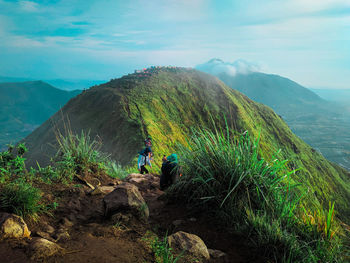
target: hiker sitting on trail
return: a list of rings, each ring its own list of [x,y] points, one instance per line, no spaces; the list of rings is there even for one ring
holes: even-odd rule
[[[181,176],[181,168],[178,164],[178,159],[176,154],[171,154],[171,155],[167,157],[163,156],[163,162],[161,170],[162,174],[161,173],[160,184],[160,190],[164,190],[174,183],[175,183],[177,179]]]
[[[147,175],[149,172],[145,167],[146,163],[147,164],[152,168],[151,161],[152,151],[151,153],[150,147],[146,147],[146,148],[139,152],[138,165],[138,169],[142,175],[145,172]]]

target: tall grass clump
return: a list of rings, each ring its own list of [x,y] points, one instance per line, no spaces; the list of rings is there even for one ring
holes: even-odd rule
[[[0,197],[0,206],[2,210],[22,216],[31,216],[35,217],[37,213],[41,211],[43,207],[41,203],[41,195],[40,190],[34,187],[29,183],[22,180],[18,180],[5,185],[1,188]]]
[[[56,154],[56,162],[58,165],[58,171],[61,176],[65,177],[69,180],[76,174],[83,174],[87,172],[97,173],[104,172],[114,178],[122,178],[126,177],[126,173],[121,166],[112,161],[109,155],[102,153],[101,149],[102,147],[102,142],[97,135],[94,139],[90,136],[90,132],[85,132],[83,129],[80,134],[74,134],[71,130],[66,128],[66,136],[57,130],[56,134],[56,138],[58,145],[58,150]]]
[[[184,174],[178,182],[169,189],[168,193],[170,197],[180,199],[193,208],[212,213],[220,223],[230,228],[248,235],[252,243],[256,245],[266,256],[277,262],[338,262],[340,247],[333,233],[332,223],[333,217],[328,213],[327,223],[329,227],[326,233],[322,230],[318,230],[313,222],[307,222],[300,216],[303,193],[291,178],[297,172],[287,170],[287,160],[278,160],[278,152],[269,162],[260,157],[259,150],[259,138],[254,140],[250,136],[248,131],[235,137],[228,128],[224,130],[216,129],[214,131],[203,129],[193,131],[193,135],[186,146],[179,147]]]

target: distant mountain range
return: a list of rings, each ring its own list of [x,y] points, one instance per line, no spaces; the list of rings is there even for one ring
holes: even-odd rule
[[[98,85],[105,82],[105,80],[98,80],[66,79],[48,79],[43,81],[59,89],[70,91],[77,90],[83,90],[95,85]],[[39,81],[36,79],[26,78],[8,77],[0,76],[0,83],[14,82],[35,81]]]
[[[49,118],[63,106],[68,100],[81,92],[80,90],[74,91],[64,91],[56,88],[42,81],[28,81],[24,82],[18,82],[0,83],[0,148],[4,149],[5,145],[11,143],[16,143],[27,135]]]
[[[283,117],[292,130],[305,141],[318,150],[326,157],[330,160],[338,163],[350,170],[350,110],[342,105],[333,102],[327,101],[312,91],[289,79],[276,75],[267,74],[254,71],[255,69],[244,63],[227,63],[219,59],[213,59],[208,62],[198,66],[198,69],[215,75],[230,87],[239,91],[255,101],[262,103],[270,107]]]

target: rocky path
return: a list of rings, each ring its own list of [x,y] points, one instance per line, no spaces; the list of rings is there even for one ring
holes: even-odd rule
[[[125,199],[123,190],[114,198],[111,193],[116,193],[115,188],[122,189],[125,184],[117,181],[104,181],[102,186],[96,187],[93,191],[87,186],[62,190],[62,201],[65,205],[60,206],[55,213],[54,217],[41,217],[40,221],[29,224],[32,239],[28,240],[5,242],[0,242],[0,262],[35,262],[39,261],[52,262],[106,262],[135,263],[154,262],[154,255],[144,239],[151,230],[161,238],[181,231],[196,235],[202,239],[211,254],[210,263],[221,262],[266,262],[253,256],[258,253],[243,245],[244,241],[242,237],[230,235],[208,218],[190,213],[182,204],[167,204],[163,197],[164,192],[159,189],[159,176],[132,174],[126,179],[128,191],[135,192],[136,199],[144,199],[148,206],[149,218],[145,220],[146,209],[139,215],[140,209],[136,210],[131,206],[126,208]],[[56,251],[50,256],[46,258],[45,253],[51,250],[46,248],[42,251],[31,248],[34,241],[41,241],[42,239],[52,241],[53,246],[58,245],[61,250]],[[120,212],[107,216],[106,209],[113,210],[116,204]],[[120,201],[117,205],[113,200],[107,204],[108,196]],[[133,204],[139,202],[134,199]]]

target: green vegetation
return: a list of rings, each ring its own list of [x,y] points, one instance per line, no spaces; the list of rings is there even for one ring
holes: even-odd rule
[[[350,127],[350,113],[348,103],[344,106],[338,103],[326,101],[332,99],[332,94],[326,91],[325,94],[329,96],[324,100],[308,89],[289,79],[276,75],[255,72],[248,74],[237,74],[233,76],[225,73],[218,73],[217,76],[226,84],[230,87],[243,93],[256,102],[262,103],[270,107],[286,121],[294,133],[300,137],[314,148],[319,151],[328,159],[350,170],[350,139],[349,135]],[[345,97],[350,93],[343,91],[343,101],[348,102]]]
[[[85,174],[91,172],[95,174],[103,173],[107,173],[110,177],[123,179],[127,176],[127,172],[118,164],[111,160],[108,155],[101,153],[102,142],[97,139],[92,139],[89,132],[85,132],[82,130],[80,135],[75,134],[69,129],[67,129],[67,136],[63,136],[61,133],[57,132],[56,136],[59,147],[56,156],[58,170],[61,180],[64,176],[70,181],[75,174]]]
[[[303,207],[304,188],[294,183],[291,177],[295,175],[295,171],[289,171],[286,160],[280,159],[277,152],[269,162],[260,156],[259,139],[254,142],[246,131],[243,135],[233,136],[228,128],[224,131],[217,128],[214,132],[206,129],[195,130],[187,146],[181,146],[179,150],[184,168],[184,175],[168,192],[170,196],[186,203],[190,206],[210,213],[228,227],[245,234],[249,233],[250,240],[258,248],[265,252],[265,256],[278,262],[341,262],[341,246],[338,238],[335,234],[334,209],[334,204],[330,205],[328,214],[321,212],[322,208],[317,207],[317,221],[311,219],[308,212]]]
[[[11,145],[7,151],[0,152],[0,210],[5,211],[23,216],[30,216],[36,219],[37,213],[45,213],[51,215],[51,210],[55,210],[59,204],[55,201],[50,203],[48,200],[43,200],[40,189],[53,183],[58,184],[73,184],[72,180],[75,174],[84,175],[89,174],[94,177],[98,177],[101,174],[106,174],[114,178],[125,178],[126,172],[121,166],[110,160],[108,156],[99,152],[100,142],[90,138],[89,133],[81,132],[81,136],[71,133],[65,138],[59,133],[57,139],[60,146],[52,166],[42,167],[37,163],[37,169],[31,168],[29,172],[25,169],[25,159],[23,156],[27,150],[25,144],[20,144],[15,148]]]
[[[24,164],[25,158],[22,156],[28,151],[24,143],[18,145],[15,150],[14,146],[10,145],[9,146],[7,151],[0,152],[0,182],[1,182],[5,181],[8,177],[22,173],[25,169],[25,162]],[[17,154],[12,153],[16,150]]]
[[[40,190],[34,187],[30,183],[20,180],[4,185],[1,190],[0,195],[0,208],[7,212],[14,213],[21,216],[28,216],[26,215],[34,216],[43,209],[41,202],[41,195]]]
[[[150,244],[150,246],[155,256],[155,262],[160,263],[175,263],[182,258],[182,254],[178,255],[177,257],[173,254],[172,249],[173,248],[169,247],[167,234],[165,235],[163,239],[160,239],[156,236],[155,236],[144,238],[145,241]],[[149,233],[145,235],[149,236],[151,234]]]

